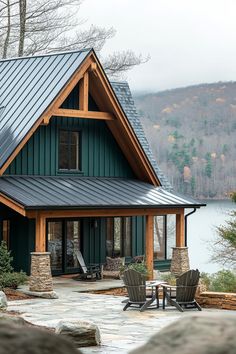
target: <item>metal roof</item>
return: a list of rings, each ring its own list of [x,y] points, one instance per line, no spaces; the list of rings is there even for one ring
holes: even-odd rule
[[[73,209],[88,208],[86,209],[101,208],[163,208],[183,207],[185,208],[198,207],[205,205],[190,198],[169,192],[161,187],[154,187],[153,185],[132,179],[116,178],[77,177],[14,176],[0,177],[0,193],[19,203],[27,209]]]
[[[0,60],[0,169],[47,108],[53,100],[54,100],[73,74],[79,67],[90,52],[91,52],[91,48],[85,50],[43,55],[32,57],[25,57]],[[161,183],[167,190],[171,190],[171,186],[158,166],[153,156],[143,130],[129,87],[127,83],[114,83],[113,81],[112,86],[117,97],[140,143]]]
[[[0,106],[5,108],[0,110],[0,169],[12,153],[26,135],[69,80],[75,71],[77,70],[91,50],[82,50],[84,51],[71,52],[20,58],[0,60]]]
[[[139,115],[136,108],[129,86],[127,82],[111,82],[112,86],[115,93],[129,121],[141,145],[153,168],[163,187],[169,191],[174,190],[168,180],[159,167],[154,157],[147,139],[144,132],[140,119]]]

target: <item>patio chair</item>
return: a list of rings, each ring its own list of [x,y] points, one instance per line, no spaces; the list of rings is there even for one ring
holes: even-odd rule
[[[195,295],[199,282],[200,274],[198,270],[189,270],[181,275],[176,281],[176,286],[172,286],[164,284],[162,285],[163,289],[163,309],[165,309],[165,305],[166,299],[169,304],[176,307],[179,311],[183,312],[185,310],[182,308],[196,308],[200,311],[202,310],[200,306],[195,299]]]
[[[153,290],[151,295],[147,296],[146,291],[146,283],[145,276],[135,270],[129,269],[124,272],[124,276],[123,280],[126,287],[127,288],[128,296],[129,297],[126,304],[123,309],[124,312],[127,308],[132,306],[140,308],[140,312],[142,312],[148,308],[156,299],[156,295],[154,291]]]
[[[101,266],[98,264],[90,264],[86,266],[84,259],[80,251],[76,251],[75,254],[77,258],[79,264],[82,271],[80,278],[87,280],[100,280],[102,277],[102,273]]]

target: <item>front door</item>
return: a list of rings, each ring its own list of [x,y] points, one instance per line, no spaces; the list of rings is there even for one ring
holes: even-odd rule
[[[53,274],[72,273],[78,272],[79,266],[75,253],[75,251],[81,249],[81,220],[77,219],[70,220],[66,219],[61,220],[47,220],[47,249],[51,254],[51,266]]]

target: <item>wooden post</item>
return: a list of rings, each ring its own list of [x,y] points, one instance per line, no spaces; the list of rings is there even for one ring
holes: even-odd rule
[[[42,215],[38,214],[36,218],[36,225],[35,230],[36,228],[35,246],[35,251],[38,252],[46,252],[46,219]]]
[[[149,280],[153,279],[153,264],[154,244],[154,237],[153,233],[154,229],[154,217],[151,215],[147,215],[146,218],[146,236],[145,234],[146,240],[146,256],[145,254],[147,268],[149,273],[148,278]]]
[[[184,226],[185,221],[184,218],[184,209],[181,209],[181,213],[180,214],[176,214],[176,247],[185,247],[185,243]]]
[[[88,72],[85,72],[85,73],[82,80],[81,78],[79,89],[79,109],[83,111],[88,111],[89,92],[89,76]]]

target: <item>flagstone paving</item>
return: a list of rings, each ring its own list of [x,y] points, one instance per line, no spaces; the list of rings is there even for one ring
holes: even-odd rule
[[[55,281],[54,287],[59,297],[58,299],[35,299],[15,301],[9,302],[8,310],[13,311],[19,311],[24,319],[36,325],[51,327],[55,327],[60,320],[67,319],[74,319],[91,321],[98,325],[101,333],[102,345],[99,347],[82,348],[83,354],[94,353],[117,353],[124,354],[146,342],[148,338],[165,326],[178,319],[184,316],[188,316],[190,312],[181,313],[172,308],[163,311],[162,309],[154,309],[148,310],[142,313],[134,309],[130,309],[124,312],[122,302],[123,297],[117,296],[85,293],[80,291],[90,287],[94,289],[112,287],[111,283],[105,281],[88,284],[84,284],[67,279]],[[121,282],[114,283],[112,280],[113,286],[121,286]]]

